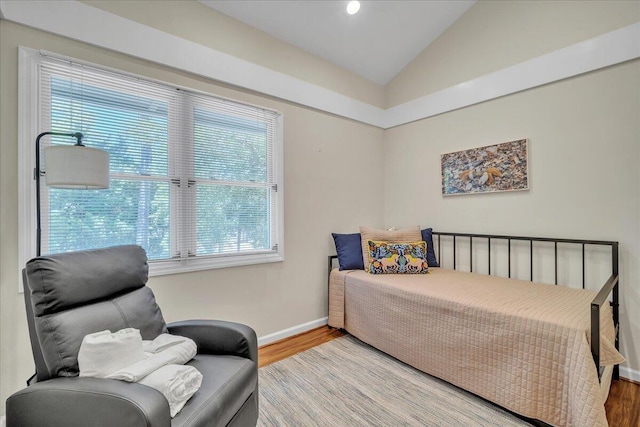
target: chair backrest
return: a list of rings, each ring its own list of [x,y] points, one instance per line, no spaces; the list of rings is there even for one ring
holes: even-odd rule
[[[105,330],[115,331],[129,327],[140,329],[143,339],[153,339],[160,334],[167,332],[166,324],[152,292],[146,285],[148,277],[148,267],[146,254],[140,246],[126,245],[102,249],[74,252],[38,257],[29,261],[23,271],[26,309],[32,348],[38,381],[59,377],[77,376],[79,372],[77,357],[83,337],[88,334]]]

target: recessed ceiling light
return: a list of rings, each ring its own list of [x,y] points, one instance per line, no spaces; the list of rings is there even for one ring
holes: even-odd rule
[[[347,6],[347,13],[351,15],[355,14],[359,11],[360,7],[360,2],[357,0],[353,0],[349,2]]]

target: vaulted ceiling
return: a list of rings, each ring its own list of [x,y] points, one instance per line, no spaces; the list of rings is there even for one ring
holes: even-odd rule
[[[428,0],[416,1],[394,0],[390,1],[380,0],[362,1],[359,12],[350,16],[346,11],[347,0],[247,0],[239,1],[217,0],[200,0],[203,4],[298,47],[312,54],[325,59],[374,82],[385,85],[474,4],[476,0],[434,1]]]

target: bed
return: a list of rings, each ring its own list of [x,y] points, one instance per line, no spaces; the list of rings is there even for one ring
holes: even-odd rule
[[[453,269],[430,268],[430,274],[370,274],[362,270],[340,270],[332,268],[336,256],[329,256],[329,326],[344,329],[356,337],[406,363],[497,404],[524,417],[558,426],[607,426],[604,406],[611,378],[618,379],[617,365],[624,360],[618,352],[618,242],[436,232],[438,255],[442,255],[441,237],[453,242]],[[513,241],[527,243],[531,249],[531,277],[533,281],[534,242],[555,245],[555,277],[558,277],[558,244],[582,247],[582,289],[511,279],[511,247]],[[611,276],[599,290],[585,289],[585,249],[593,245],[611,248]],[[456,246],[462,238],[469,243],[469,266],[473,267],[473,249],[479,241],[487,241],[489,274],[459,271]],[[490,276],[492,247],[497,241],[506,242],[508,253],[508,277]]]

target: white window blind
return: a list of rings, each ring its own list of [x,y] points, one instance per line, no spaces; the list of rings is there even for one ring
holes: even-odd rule
[[[198,269],[282,260],[282,214],[281,155],[282,134],[280,114],[274,111],[176,87],[53,56],[40,56],[38,89],[39,131],[83,132],[85,145],[106,150],[110,155],[110,188],[106,190],[76,190],[47,188],[41,176],[42,253],[54,253],[124,244],[137,244],[144,247],[151,262],[175,264],[187,269],[190,263]],[[73,143],[68,137],[42,138],[43,145]],[[42,157],[42,168],[46,175],[46,165]]]

